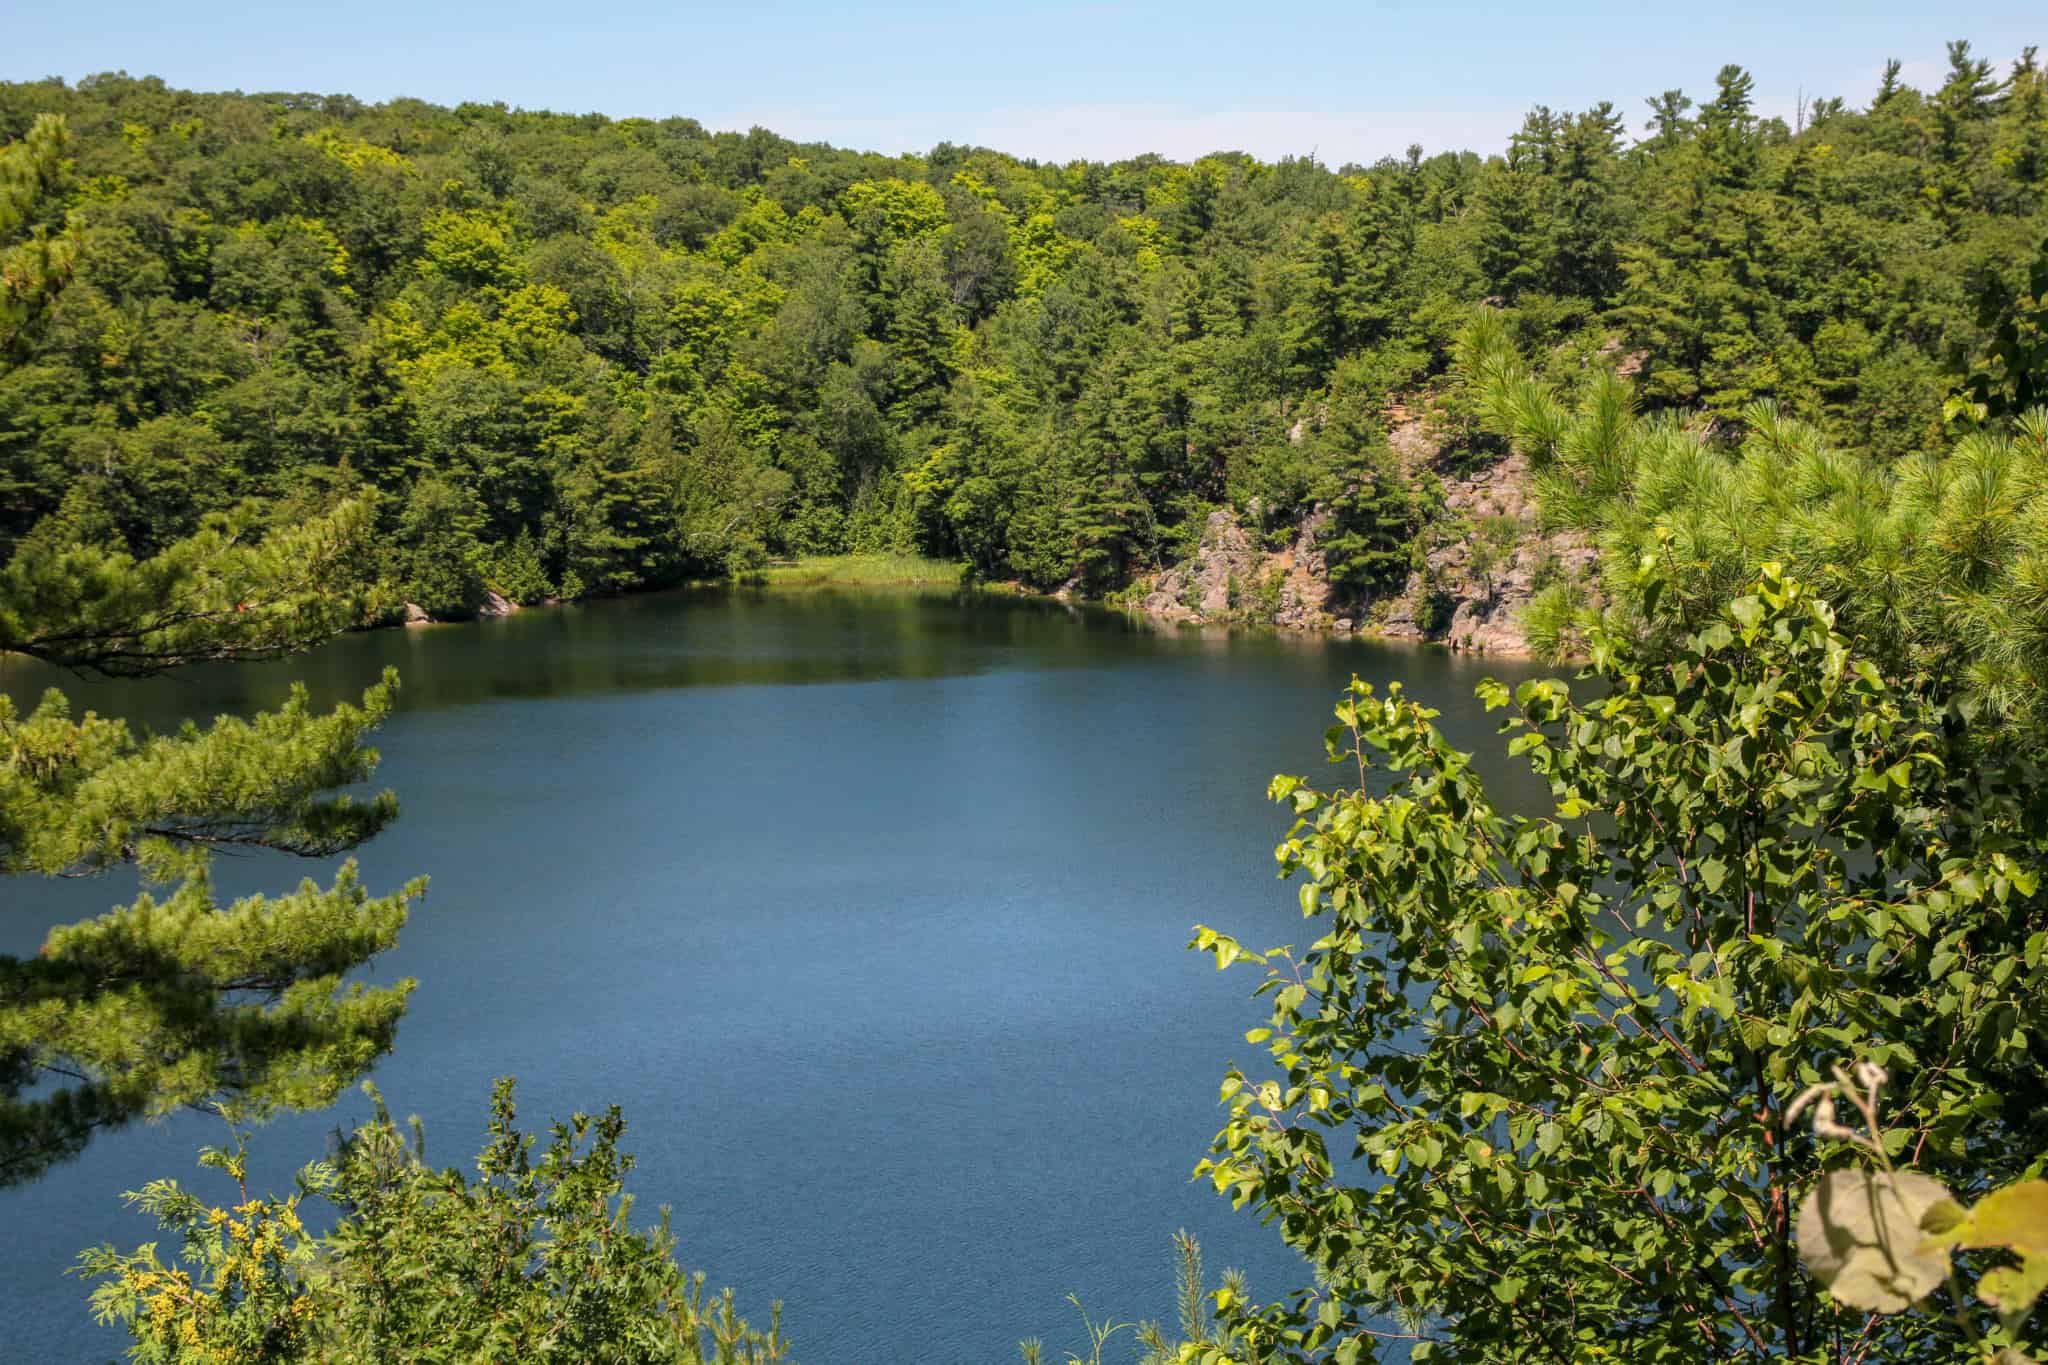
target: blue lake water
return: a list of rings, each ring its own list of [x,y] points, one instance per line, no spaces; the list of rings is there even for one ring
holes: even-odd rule
[[[1081,1343],[1071,1292],[1096,1316],[1171,1319],[1171,1233],[1196,1231],[1212,1271],[1237,1265],[1267,1297],[1306,1281],[1275,1234],[1189,1179],[1222,1117],[1216,1083],[1263,1016],[1249,968],[1221,974],[1183,947],[1197,921],[1260,945],[1310,938],[1270,856],[1286,822],[1263,792],[1275,771],[1320,774],[1328,709],[1349,675],[1398,680],[1436,706],[1459,747],[1486,749],[1494,728],[1470,696],[1481,676],[1527,677],[1527,666],[1351,641],[1155,629],[1114,614],[972,595],[738,592],[655,595],[460,626],[358,635],[283,664],[205,670],[147,683],[81,685],[17,663],[0,666],[0,686],[23,702],[58,681],[83,704],[155,725],[275,704],[294,677],[326,701],[356,693],[390,663],[404,675],[402,708],[376,740],[405,815],[357,856],[373,891],[426,872],[433,888],[373,977],[420,980],[395,1052],[374,1073],[394,1111],[422,1115],[435,1162],[465,1165],[480,1143],[492,1077],[515,1074],[526,1122],[621,1104],[640,1211],[670,1205],[682,1259],[760,1318],[780,1298],[797,1359],[812,1365],[1015,1361],[1018,1337],[1043,1336],[1050,1359]],[[30,1188],[0,1193],[0,1360],[114,1360],[126,1339],[89,1321],[85,1284],[62,1273],[82,1246],[155,1237],[118,1194],[164,1175],[219,1196],[191,1158],[222,1126],[196,1114],[107,1136]],[[127,875],[81,882],[0,882],[0,952],[32,954],[49,926],[133,897]],[[256,1135],[256,1183],[279,1189],[368,1103],[356,1096],[329,1112],[277,1120]],[[222,860],[221,892],[280,889],[331,867],[264,857]]]

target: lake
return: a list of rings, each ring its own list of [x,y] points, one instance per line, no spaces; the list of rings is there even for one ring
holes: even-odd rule
[[[1171,1319],[1171,1233],[1183,1226],[1202,1237],[1211,1276],[1237,1265],[1266,1298],[1307,1281],[1278,1236],[1189,1178],[1223,1116],[1216,1087],[1229,1062],[1259,1059],[1241,1035],[1264,1020],[1252,968],[1222,973],[1184,947],[1197,921],[1259,946],[1312,939],[1271,857],[1287,821],[1263,794],[1276,771],[1326,776],[1320,744],[1332,702],[1351,674],[1406,683],[1461,748],[1490,750],[1494,725],[1471,698],[1482,676],[1528,677],[1527,665],[1361,641],[1161,629],[1112,613],[989,596],[734,590],[653,595],[454,626],[355,635],[287,663],[201,670],[143,683],[83,685],[17,661],[0,665],[0,685],[23,703],[54,681],[85,705],[154,725],[274,705],[295,677],[326,702],[358,692],[390,664],[403,672],[401,708],[376,740],[404,816],[357,855],[373,892],[426,872],[433,886],[374,979],[419,978],[396,1050],[374,1074],[394,1111],[424,1117],[430,1160],[467,1166],[481,1140],[492,1078],[516,1075],[523,1123],[621,1104],[640,1216],[671,1205],[680,1258],[762,1321],[776,1298],[800,1362],[1014,1362],[1018,1337],[1043,1336],[1050,1360],[1081,1343],[1071,1292],[1097,1317]],[[61,1274],[82,1247],[108,1240],[129,1248],[157,1234],[118,1194],[168,1175],[223,1203],[227,1190],[192,1160],[222,1125],[196,1114],[106,1137],[34,1186],[0,1195],[0,1360],[116,1359],[126,1338],[90,1323],[84,1283]],[[0,953],[32,954],[49,926],[133,898],[129,874],[82,882],[0,882]],[[368,1103],[356,1095],[330,1112],[279,1120],[256,1133],[254,1183],[278,1190]],[[222,860],[215,880],[223,895],[284,888],[332,867],[266,856]]]

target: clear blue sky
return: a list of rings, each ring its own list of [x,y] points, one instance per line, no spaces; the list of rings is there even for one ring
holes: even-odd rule
[[[1789,115],[1799,91],[1865,101],[1887,56],[1899,56],[1916,83],[1939,81],[1947,38],[1969,37],[1981,55],[2003,60],[2048,37],[2048,12],[2030,6],[1708,0],[1668,11],[1615,0],[1351,3],[1007,6],[772,0],[746,5],[462,3],[220,4],[7,0],[0,7],[0,79],[124,70],[190,88],[346,92],[373,101],[404,94],[446,104],[471,99],[577,112],[694,117],[716,129],[762,124],[793,137],[888,151],[921,151],[944,139],[1046,158],[1115,157],[1151,150],[1182,158],[1226,146],[1267,156],[1314,151],[1328,164],[1370,159],[1408,144],[1496,149],[1532,103],[1572,109],[1610,98],[1638,125],[1644,97],[1670,87],[1706,92],[1719,65],[1736,60],[1756,73],[1760,108]]]

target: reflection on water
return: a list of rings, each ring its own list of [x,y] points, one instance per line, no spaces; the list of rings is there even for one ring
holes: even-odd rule
[[[79,704],[155,726],[171,725],[194,710],[243,712],[277,704],[293,680],[304,681],[322,703],[347,696],[391,665],[404,675],[407,709],[430,709],[506,699],[744,684],[792,684],[945,676],[981,672],[1028,653],[1035,668],[1083,664],[1101,653],[1107,636],[1130,646],[1158,634],[1142,617],[1043,600],[970,593],[858,589],[781,592],[743,588],[687,590],[534,610],[477,622],[378,631],[347,637],[311,654],[272,663],[199,667],[142,685],[79,677],[13,656],[0,655],[0,688],[24,703],[47,686],[61,687]],[[1179,631],[1175,646],[1228,647],[1225,631]]]
[[[1519,663],[1485,662],[1429,649],[1319,636],[1174,625],[1141,615],[1041,599],[950,590],[820,589],[792,592],[740,587],[694,589],[533,610],[475,622],[367,632],[342,638],[312,653],[269,663],[201,666],[143,682],[83,677],[0,653],[0,688],[25,707],[48,686],[66,691],[76,707],[125,716],[138,726],[162,729],[191,717],[277,706],[294,680],[306,683],[318,705],[351,698],[388,666],[400,669],[408,712],[515,699],[706,686],[805,684],[957,676],[1024,664],[1035,669],[1091,666],[1108,656],[1211,657],[1252,654],[1339,657],[1351,668],[1468,687],[1489,672],[1525,672]]]

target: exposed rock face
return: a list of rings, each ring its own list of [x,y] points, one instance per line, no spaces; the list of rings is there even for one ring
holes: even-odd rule
[[[1328,510],[1318,506],[1304,519],[1292,544],[1273,558],[1273,568],[1284,575],[1281,584],[1278,607],[1270,622],[1283,628],[1303,630],[1316,629],[1328,620],[1332,590],[1328,577],[1327,555],[1318,547],[1318,538],[1330,520]]]
[[[1529,467],[1521,455],[1511,455],[1483,470],[1444,482],[1444,518],[1455,526],[1460,520],[1475,527],[1492,517],[1510,517],[1524,528],[1517,544],[1487,574],[1475,570],[1477,543],[1470,533],[1448,536],[1427,555],[1428,572],[1413,572],[1400,595],[1388,603],[1375,631],[1391,638],[1436,639],[1457,649],[1506,654],[1527,654],[1529,646],[1520,616],[1538,590],[1537,571],[1548,559],[1552,572],[1569,576],[1589,576],[1598,564],[1598,550],[1573,533],[1537,536]],[[1426,587],[1433,583],[1445,599],[1433,605],[1425,600]]]
[[[1304,521],[1291,544],[1277,552],[1265,551],[1231,511],[1223,508],[1210,514],[1195,556],[1155,577],[1138,604],[1146,612],[1169,622],[1252,621],[1295,629],[1313,629],[1329,625],[1326,557],[1316,547],[1316,536],[1328,518],[1319,510]]]
[[[482,601],[476,606],[474,614],[479,618],[508,616],[522,610],[519,605],[493,590],[486,589]],[[443,623],[444,618],[435,617],[418,604],[406,601],[403,605],[403,624],[409,627]]]
[[[1194,621],[1223,617],[1238,604],[1231,597],[1256,575],[1262,556],[1255,551],[1233,512],[1226,509],[1213,512],[1208,519],[1194,557],[1160,574],[1140,604],[1144,611],[1170,621]]]
[[[1266,552],[1229,509],[1211,513],[1194,556],[1160,573],[1143,591],[1138,604],[1144,612],[1168,622],[1249,622],[1302,630],[1323,629],[1444,642],[1454,648],[1505,654],[1529,652],[1520,614],[1537,592],[1538,570],[1570,576],[1590,575],[1598,563],[1598,551],[1575,535],[1538,536],[1527,461],[1512,455],[1481,471],[1453,476],[1444,467],[1441,442],[1425,422],[1400,413],[1389,442],[1410,471],[1433,473],[1443,481],[1444,505],[1424,571],[1416,571],[1399,595],[1370,604],[1335,600],[1317,535],[1328,523],[1328,512],[1318,507],[1301,523],[1291,544],[1277,552]],[[1473,529],[1501,516],[1521,524],[1516,544],[1487,558]]]

